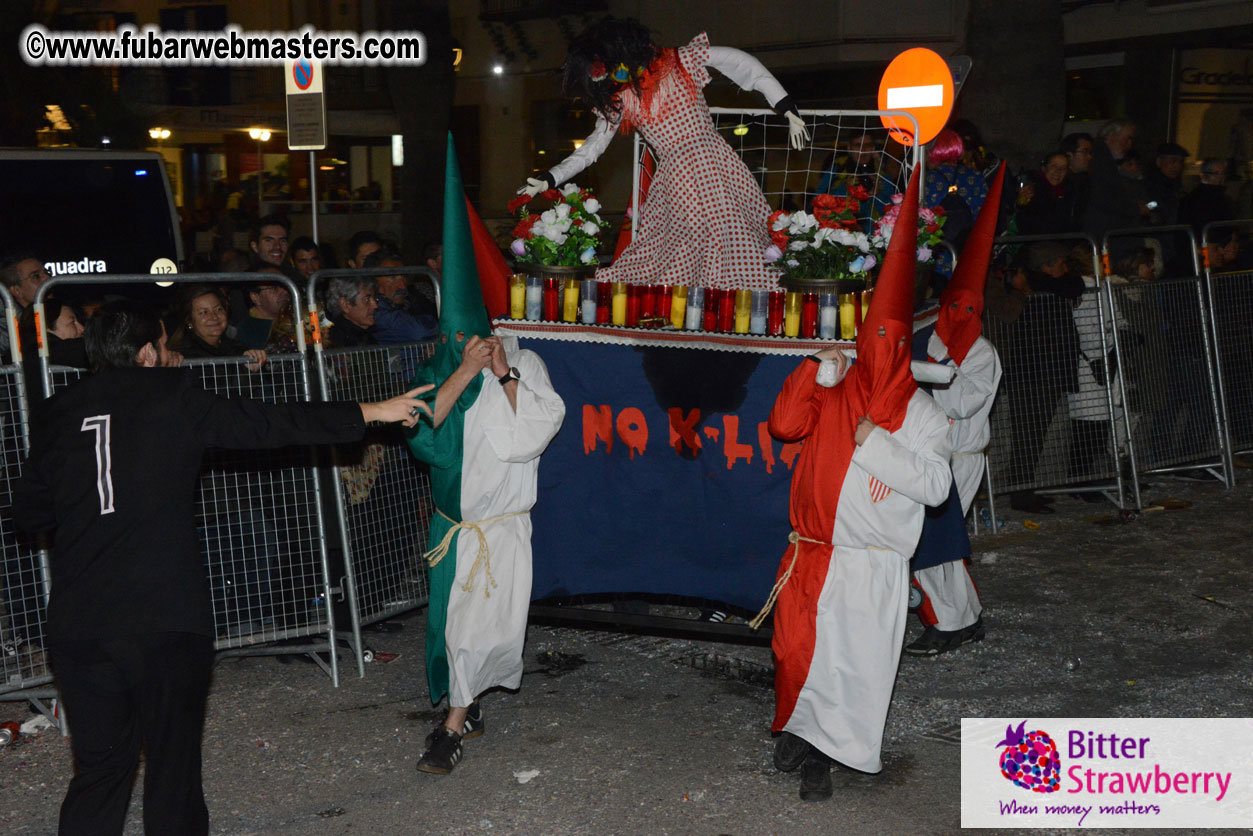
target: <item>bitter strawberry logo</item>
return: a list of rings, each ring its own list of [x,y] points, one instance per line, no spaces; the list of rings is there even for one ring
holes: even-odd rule
[[[1026,720],[1015,729],[1011,725],[1007,726],[1005,739],[996,745],[1005,747],[1000,754],[1000,768],[1003,776],[1014,784],[1034,792],[1051,793],[1059,790],[1060,760],[1056,744],[1046,732],[1039,730],[1025,732]]]

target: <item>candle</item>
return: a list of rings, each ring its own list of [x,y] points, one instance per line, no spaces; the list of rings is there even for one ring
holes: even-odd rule
[[[656,315],[662,319],[669,320],[671,315],[672,293],[671,287],[666,285],[656,285],[654,288],[657,294],[657,302]]]
[[[562,293],[563,305],[563,311],[562,320],[568,322],[576,322],[579,318],[579,280],[571,278],[564,281]]]
[[[688,287],[676,284],[673,288],[670,300],[670,321],[672,326],[677,329],[683,328],[685,321],[685,313],[688,294]]]
[[[873,295],[873,290],[868,289],[858,294],[860,298],[860,312],[858,320],[859,326],[868,315]]]
[[[703,308],[705,296],[705,288],[693,287],[688,290],[685,323],[684,327],[688,330],[701,330],[703,323]]]
[[[785,292],[780,290],[770,292],[768,298],[767,333],[772,336],[782,335],[784,328]]]
[[[767,329],[767,323],[769,307],[769,292],[759,290],[751,292],[751,302],[749,332],[753,334],[765,334]]]
[[[704,297],[702,327],[705,332],[712,332],[719,330],[719,311],[725,291],[714,288],[704,290]]]
[[[641,312],[642,302],[642,296],[645,290],[643,286],[636,284],[630,284],[627,286],[626,309],[625,315],[626,319],[625,324],[630,327],[638,327]]]
[[[639,288],[639,318],[650,318],[657,315],[658,299],[658,285],[647,285]],[[630,314],[629,308],[630,306],[630,297],[628,297],[628,318]]]
[[[521,320],[525,317],[526,302],[526,277],[520,274],[516,274],[510,277],[510,318]]]
[[[734,331],[741,334],[750,332],[750,318],[752,303],[752,293],[746,289],[735,290],[734,305]]]
[[[626,324],[627,301],[627,293],[626,284],[622,282],[613,282],[611,291],[612,295],[612,324],[621,326]]]
[[[717,307],[718,315],[718,330],[724,332],[733,332],[735,324],[735,311],[736,293],[732,290],[724,290],[719,298]]]
[[[800,333],[801,307],[801,294],[797,292],[787,292],[784,301],[784,325],[783,330],[785,335],[789,337],[797,337]]]
[[[819,295],[818,305],[819,309],[819,327],[818,334],[821,339],[832,340],[836,339],[836,331],[838,312],[835,293],[824,293]]]
[[[559,307],[558,280],[554,277],[549,277],[544,279],[543,294],[543,317],[545,321],[559,321]]]
[[[588,279],[581,282],[580,290],[582,322],[586,324],[592,324],[596,322],[597,308],[597,282]]]
[[[597,281],[597,303],[596,322],[601,324],[608,323],[610,319],[610,312],[612,305],[612,294],[610,282],[605,281]]]
[[[804,338],[811,339],[816,336],[818,306],[816,293],[805,293],[802,298],[801,327],[801,334]]]
[[[526,276],[525,318],[529,320],[540,320],[542,311],[542,295],[543,291],[542,278],[538,276]]]
[[[856,326],[859,328],[864,319],[863,298],[863,292],[854,292],[852,295],[853,299],[854,313]]]
[[[840,334],[841,338],[847,340],[856,339],[856,313],[853,301],[853,294],[847,293],[839,295],[839,312]]]

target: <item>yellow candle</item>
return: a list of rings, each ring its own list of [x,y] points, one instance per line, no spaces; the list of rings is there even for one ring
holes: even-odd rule
[[[855,308],[851,294],[840,294],[839,299],[839,311],[840,333],[841,338],[847,340],[855,339],[856,333]]]
[[[748,333],[750,324],[751,304],[751,292],[746,289],[735,290],[734,318],[734,333]]]
[[[785,297],[784,310],[784,335],[790,337],[795,337],[799,335],[801,314],[802,296],[801,292],[788,292]]]
[[[525,303],[526,289],[525,276],[518,274],[512,276],[510,280],[510,317],[514,319],[523,319],[525,315]]]
[[[562,320],[568,322],[573,322],[578,321],[580,296],[579,281],[574,279],[566,279],[563,285],[563,313]]]
[[[622,282],[614,282],[611,287],[612,301],[612,325],[625,325],[626,321],[627,297],[627,292],[626,283]]]
[[[685,286],[676,286],[673,289],[672,293],[670,321],[673,327],[681,330],[684,326],[688,288]]]

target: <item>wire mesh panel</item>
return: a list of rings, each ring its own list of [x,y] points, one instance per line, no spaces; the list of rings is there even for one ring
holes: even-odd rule
[[[46,611],[45,558],[36,539],[15,529],[11,508],[14,482],[19,478],[27,454],[25,397],[21,367],[6,366],[0,368],[0,443],[3,448],[3,468],[0,472],[0,583],[3,607],[0,617],[0,694],[51,682],[51,672],[47,666],[44,651],[46,645],[44,631]]]
[[[904,147],[891,138],[877,111],[804,111],[801,115],[811,136],[810,142],[798,152],[789,145],[787,119],[769,110],[710,108],[715,130],[723,137],[748,168],[772,208],[790,210],[807,209],[817,194],[847,195],[859,185],[870,196],[860,201],[858,213],[863,232],[869,232],[873,222],[890,203],[893,195],[904,190],[917,157],[912,147]],[[638,208],[639,193],[646,189],[651,165],[644,158],[652,153],[638,132],[636,136],[637,182],[633,204]],[[898,113],[895,117],[905,132],[913,133],[917,127],[910,116]]]
[[[989,315],[985,317],[984,334],[998,348],[1004,369],[1000,395],[992,416],[992,438],[988,455],[997,490],[1014,493],[1069,485],[1108,489],[1119,474],[1119,455],[1114,440],[1115,415],[1110,408],[1112,378],[1109,371],[1110,302],[1090,279],[1078,303],[1046,291],[1027,296],[1020,315],[1011,323]]]
[[[426,546],[433,504],[427,467],[410,456],[400,427],[369,427],[361,444],[337,446],[335,453],[336,477],[340,481],[341,507],[347,537],[346,550],[351,559],[360,622],[364,625],[425,604],[429,595],[423,553]],[[323,355],[324,379],[327,400],[379,401],[406,392],[418,365],[433,354],[434,342],[324,350]]]
[[[1215,346],[1219,361],[1226,404],[1227,427],[1233,454],[1242,455],[1253,452],[1253,334],[1248,326],[1253,319],[1253,272],[1212,273],[1210,284],[1214,317]]]
[[[1129,414],[1138,473],[1189,466],[1199,467],[1221,465],[1222,451],[1218,430],[1216,396],[1204,331],[1205,323],[1200,281],[1196,277],[1112,286],[1114,301],[1126,317],[1131,346],[1121,345]]]
[[[322,538],[312,456],[309,448],[293,447],[274,450],[250,451],[208,450],[204,458],[197,504],[197,530],[212,595],[217,648],[221,649],[327,632],[329,628],[321,548]],[[187,361],[186,365],[198,374],[205,389],[225,397],[244,397],[274,403],[303,402],[306,398],[303,358],[299,355],[271,355],[266,365],[254,370],[241,358]]]

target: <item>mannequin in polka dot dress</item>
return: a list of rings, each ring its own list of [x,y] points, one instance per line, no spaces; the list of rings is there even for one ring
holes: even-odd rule
[[[787,115],[791,145],[799,150],[809,138],[794,104],[774,77],[752,56],[731,48],[711,46],[704,32],[683,47],[662,49],[652,44],[648,29],[635,21],[610,19],[595,25],[573,42],[563,69],[563,88],[567,95],[588,102],[597,116],[595,129],[576,152],[518,191],[533,195],[569,180],[597,160],[617,133],[638,130],[657,156],[658,165],[639,217],[636,237],[611,266],[598,270],[597,279],[638,283],[766,290],[777,288],[778,272],[765,264],[763,254],[770,242],[765,221],[771,210],[748,168],[715,130],[702,90],[711,79],[707,67],[714,67],[744,89],[759,91],[776,111]]]

